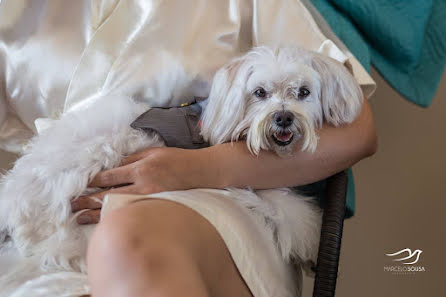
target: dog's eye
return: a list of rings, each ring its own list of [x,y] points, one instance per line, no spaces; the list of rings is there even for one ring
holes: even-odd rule
[[[254,95],[259,98],[265,98],[267,94],[265,90],[263,88],[259,88],[254,91]]]
[[[301,87],[299,90],[298,94],[298,98],[301,99],[305,98],[306,97],[310,94],[310,91],[305,87]]]

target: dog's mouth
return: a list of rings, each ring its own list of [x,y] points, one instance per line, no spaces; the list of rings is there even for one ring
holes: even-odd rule
[[[295,134],[289,131],[279,131],[273,133],[272,138],[277,145],[281,146],[285,146],[291,143],[293,139],[294,135]]]

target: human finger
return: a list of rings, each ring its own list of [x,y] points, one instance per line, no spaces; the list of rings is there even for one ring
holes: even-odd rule
[[[81,225],[92,224],[96,224],[98,223],[100,219],[100,215],[101,211],[100,209],[93,209],[95,210],[90,210],[86,211],[80,215],[76,218],[77,223]]]
[[[148,153],[151,149],[155,149],[154,148],[150,148],[145,150],[144,150],[130,155],[123,158],[120,163],[120,166],[124,166],[138,161],[144,158]]]
[[[105,196],[105,195],[115,193],[133,193],[136,187],[132,185],[123,187],[115,188],[105,191],[86,196],[82,196],[71,201],[72,212],[76,212],[80,210],[87,209],[100,209],[102,206],[102,202]]]
[[[133,183],[132,167],[128,166],[117,167],[99,172],[92,180],[89,184],[89,187],[109,187],[116,186]]]

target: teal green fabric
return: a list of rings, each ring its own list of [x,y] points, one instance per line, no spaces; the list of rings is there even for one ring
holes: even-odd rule
[[[346,209],[345,218],[349,218],[353,216],[355,212],[356,207],[355,200],[355,189],[353,172],[351,168],[349,168],[348,171],[348,181],[347,190],[346,205]]]
[[[314,183],[302,186],[296,187],[294,189],[301,194],[311,197],[315,197],[322,209],[325,207],[326,195],[326,180],[322,180]],[[348,182],[347,189],[346,208],[345,219],[349,218],[353,216],[355,212],[355,193],[354,180],[353,173],[350,167],[348,170]]]
[[[439,85],[446,62],[446,0],[310,0],[327,22],[335,33],[345,44],[365,68],[369,71],[371,63],[376,68],[392,87],[408,100],[420,106],[425,107],[429,106]]]

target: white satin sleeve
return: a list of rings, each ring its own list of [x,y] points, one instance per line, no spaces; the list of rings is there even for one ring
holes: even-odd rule
[[[38,131],[35,119],[53,119],[58,117],[63,110],[68,86],[84,49],[89,42],[97,28],[102,26],[114,9],[118,0],[90,0],[68,1],[1,0],[0,5],[0,149],[18,153],[23,152],[29,139]]]
[[[351,71],[367,98],[373,95],[376,88],[376,84],[372,78],[353,55],[341,41],[337,38],[323,18],[312,5],[308,0],[283,0],[279,1],[271,0],[253,0],[253,36],[252,38],[254,46],[264,45],[273,46],[280,46],[286,44],[294,44],[309,50],[315,51],[324,54],[345,64]]]
[[[6,80],[6,75],[5,71],[0,71],[0,149],[18,154],[22,152],[29,138],[32,137],[33,133],[28,127],[26,127],[14,111],[9,105],[7,101]],[[5,69],[6,63],[6,54],[0,50],[0,68],[1,70]]]

